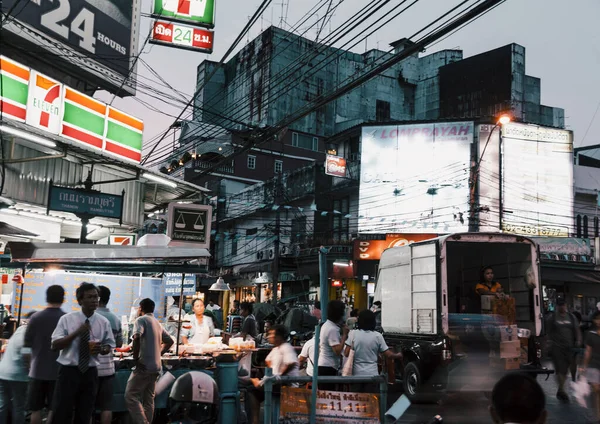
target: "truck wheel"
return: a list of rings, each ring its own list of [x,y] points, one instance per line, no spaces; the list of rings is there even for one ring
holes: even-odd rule
[[[419,397],[418,393],[422,385],[422,380],[419,369],[416,362],[409,362],[404,369],[403,378],[403,384],[404,392],[411,402],[417,401]]]

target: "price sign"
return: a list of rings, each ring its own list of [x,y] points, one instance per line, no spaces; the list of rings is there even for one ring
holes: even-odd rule
[[[150,42],[156,44],[161,44],[197,51],[208,53],[212,53],[213,49],[213,32],[208,30],[187,25],[163,21],[155,21]]]
[[[319,390],[317,395],[316,414],[316,423],[329,424],[333,422],[350,424],[359,423],[380,423],[379,404],[379,398],[377,394],[324,391]],[[283,387],[280,405],[280,423],[308,423],[311,400],[311,391],[306,389]]]

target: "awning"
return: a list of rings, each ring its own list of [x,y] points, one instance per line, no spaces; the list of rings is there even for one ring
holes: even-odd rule
[[[33,238],[38,237],[38,235],[14,226],[8,224],[0,221],[0,236],[21,237],[29,238]]]
[[[576,269],[542,266],[541,271],[542,283],[549,281],[554,281],[576,283],[596,283],[600,284],[600,272],[593,269]]]

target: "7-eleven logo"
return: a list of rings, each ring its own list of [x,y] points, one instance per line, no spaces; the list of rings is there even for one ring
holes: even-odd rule
[[[27,108],[26,123],[33,126],[50,132],[55,134],[59,133],[63,107],[62,96],[62,84],[33,70],[30,78]]]
[[[203,17],[205,12],[207,2],[213,0],[163,0],[162,3],[163,12],[170,12],[174,14],[189,17]]]

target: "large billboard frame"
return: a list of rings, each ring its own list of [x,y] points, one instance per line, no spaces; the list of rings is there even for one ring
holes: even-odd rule
[[[15,12],[12,19],[7,19],[2,28],[3,36],[7,37],[25,56],[38,64],[43,63],[67,75],[75,77],[119,96],[136,95],[136,73],[135,58],[137,54],[141,13],[141,0],[132,0],[132,7],[131,26],[124,31],[130,31],[129,46],[120,46],[128,48],[129,53],[121,72],[94,57],[97,53],[85,52],[80,48],[74,47],[72,42],[61,37],[46,25],[42,24],[42,16],[56,15],[60,9],[71,7],[71,2],[80,2],[89,7],[89,0],[60,0],[55,3],[59,5],[50,12],[40,13],[39,23],[32,24],[33,17],[28,17],[29,23],[19,19],[19,15],[26,17],[23,13],[36,14],[30,10],[40,6],[34,1],[27,1],[22,9]],[[109,39],[94,26],[94,42],[96,46],[104,40],[108,40],[108,46],[113,40]],[[65,28],[69,37],[73,31],[64,25],[66,19],[76,26],[74,22],[80,15],[74,17],[69,16],[57,22],[57,27]],[[98,15],[102,19],[113,19],[100,9],[94,10],[86,9],[94,15],[94,25]],[[7,11],[11,10],[15,2],[21,0],[13,0],[3,2],[3,8]],[[113,35],[109,27],[105,33]],[[83,21],[78,29],[85,28]],[[115,52],[118,46],[113,42]]]

